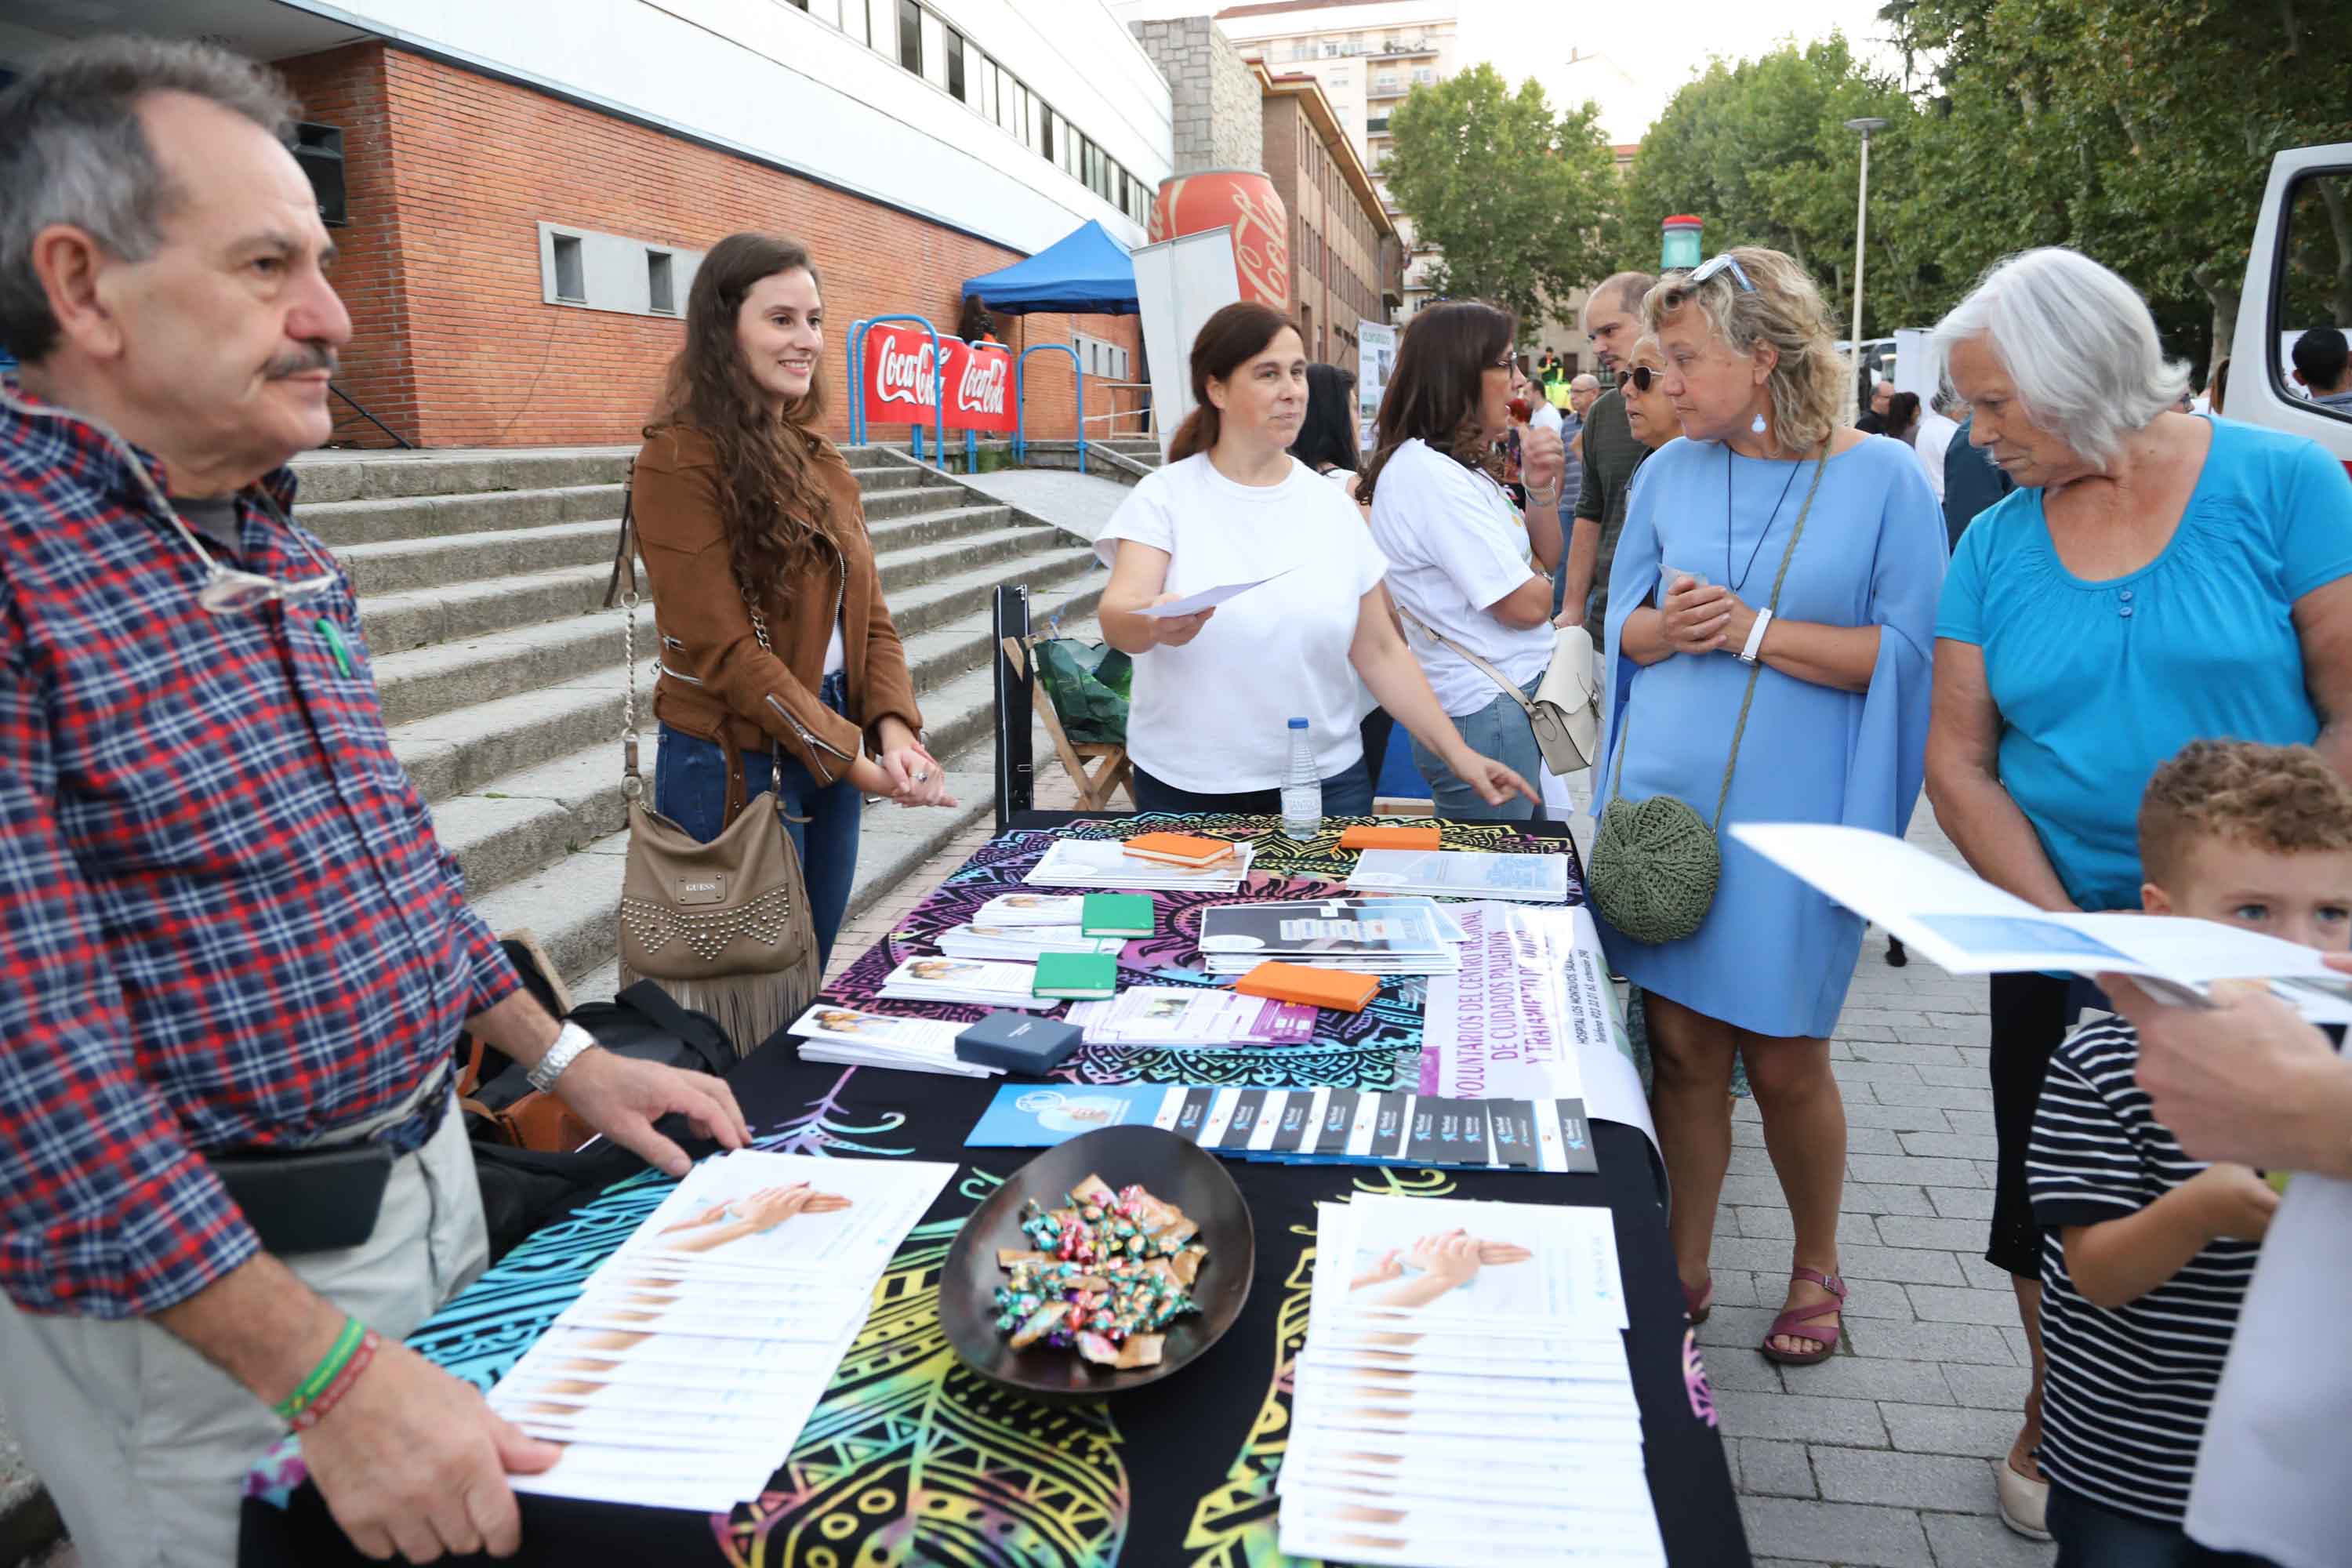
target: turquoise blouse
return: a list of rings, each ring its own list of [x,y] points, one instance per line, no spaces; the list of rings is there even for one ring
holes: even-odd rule
[[[2137,910],[2141,903],[2136,816],[2144,789],[2156,769],[2192,739],[2243,740],[2281,745],[2313,742],[2323,725],[2307,689],[2293,606],[2306,593],[2352,573],[2352,478],[2313,441],[2216,418],[2209,454],[2175,534],[2157,558],[2137,572],[2096,583],[2076,577],[2061,563],[2049,534],[2040,488],[2019,489],[1978,517],[1959,541],[1942,590],[1936,636],[1979,646],[2002,725],[1998,757],[2000,780],[2034,827],[2056,874],[2076,904],[2088,910]]]

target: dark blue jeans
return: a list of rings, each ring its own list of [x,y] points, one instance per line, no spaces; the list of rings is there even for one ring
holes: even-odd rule
[[[778,795],[788,818],[786,827],[802,861],[822,964],[827,963],[844,917],[855,875],[862,807],[860,792],[845,779],[823,785],[797,761],[749,751],[741,753],[748,799],[771,790]],[[654,792],[655,809],[704,843],[716,838],[726,825],[727,762],[722,745],[661,726]],[[837,674],[827,679],[820,693],[827,707],[842,713],[845,700],[845,679]]]
[[[1137,807],[1143,812],[1280,816],[1279,789],[1215,795],[1187,791],[1160,780],[1138,767],[1133,770]],[[1362,759],[1321,783],[1323,814],[1328,816],[1361,816],[1372,814],[1373,781]]]
[[[2055,1568],[2271,1568],[2267,1561],[2251,1554],[2214,1551],[2192,1541],[2180,1527],[2105,1509],[2053,1482],[2047,1505],[2046,1522],[2059,1549]]]

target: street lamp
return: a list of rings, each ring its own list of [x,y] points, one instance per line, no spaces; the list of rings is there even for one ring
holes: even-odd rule
[[[1866,117],[1844,121],[1844,128],[1861,135],[1861,151],[1855,252],[1853,318],[1851,340],[1853,361],[1848,380],[1855,398],[1859,401],[1864,286],[1864,245],[1866,225],[1869,149],[1872,133],[1885,129],[1890,122],[1885,118]]]

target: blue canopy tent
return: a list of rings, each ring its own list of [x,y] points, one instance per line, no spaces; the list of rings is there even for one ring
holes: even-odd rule
[[[1139,307],[1133,265],[1127,249],[1091,219],[1046,249],[1000,269],[965,280],[964,295],[980,295],[992,313],[1013,315],[1037,311],[1111,314],[1138,314]]]

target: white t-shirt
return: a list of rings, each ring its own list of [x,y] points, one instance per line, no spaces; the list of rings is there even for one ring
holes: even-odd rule
[[[1558,432],[1563,430],[1563,418],[1559,409],[1547,402],[1538,402],[1531,411],[1530,417],[1531,426]]]
[[[1391,565],[1388,581],[1391,595],[1409,616],[1477,653],[1522,686],[1541,673],[1549,662],[1555,635],[1548,625],[1515,630],[1486,611],[1530,579],[1528,533],[1509,499],[1496,483],[1416,439],[1399,447],[1381,472],[1373,497],[1371,533]],[[1406,632],[1444,710],[1455,719],[1477,712],[1504,694],[1491,679],[1450,648],[1420,633],[1408,619]]]
[[[1388,569],[1356,507],[1339,489],[1297,460],[1278,486],[1244,486],[1218,473],[1204,452],[1152,472],[1123,500],[1097,542],[1097,555],[1108,565],[1122,539],[1170,552],[1165,591],[1182,596],[1223,584],[1290,574],[1222,605],[1195,639],[1181,647],[1156,647],[1135,658],[1127,747],[1135,764],[1165,783],[1197,794],[1228,794],[1278,788],[1288,757],[1288,719],[1307,718],[1321,778],[1332,777],[1361,756],[1358,678],[1349,658],[1362,600]]]
[[[823,674],[829,676],[845,669],[845,647],[844,639],[842,621],[837,617],[830,633]]]
[[[1945,493],[1945,461],[1950,440],[1959,428],[1957,421],[1931,409],[1922,411],[1913,446],[1932,490],[1940,505]]]
[[[2297,1173],[2272,1218],[2200,1445],[2186,1522],[2190,1539],[2217,1550],[2255,1553],[2285,1568],[2330,1568],[2346,1561],[2346,1542],[2352,1538],[2352,1489],[2343,1447],[2343,1416],[2352,1402],[2352,1346],[2343,1330],[2342,1313],[2352,1294],[2352,1183]]]

